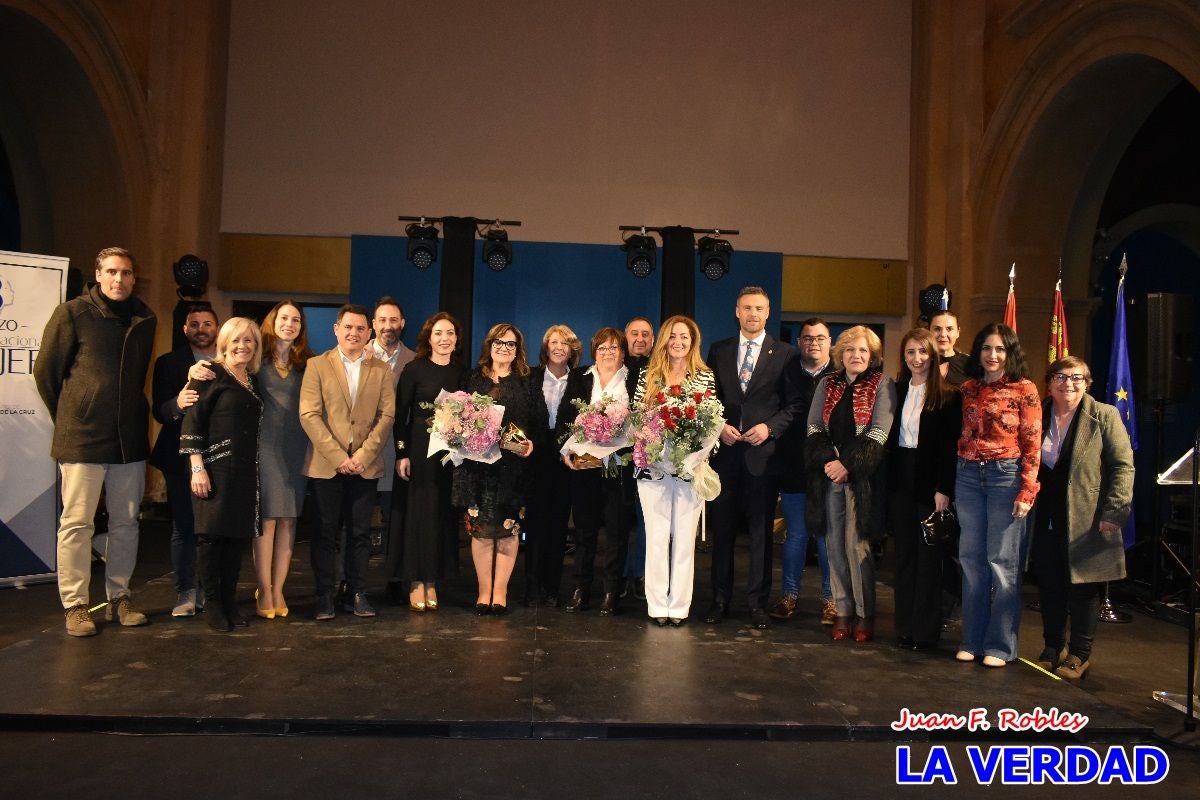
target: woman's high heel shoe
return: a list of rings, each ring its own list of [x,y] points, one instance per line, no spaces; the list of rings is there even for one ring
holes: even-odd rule
[[[254,595],[255,601],[255,611],[256,615],[262,618],[270,620],[275,618],[277,612],[274,608],[265,609],[265,610],[260,607],[258,602],[260,595],[259,589],[255,589]]]
[[[416,583],[409,593],[409,609],[415,612],[425,612],[427,605],[425,598],[425,591],[424,586]]]
[[[426,596],[425,605],[427,610],[432,611],[436,611],[438,608],[438,599],[436,594],[431,585],[426,585]]]
[[[277,617],[284,618],[288,616],[289,612],[289,607],[285,604],[275,609],[275,614]]]

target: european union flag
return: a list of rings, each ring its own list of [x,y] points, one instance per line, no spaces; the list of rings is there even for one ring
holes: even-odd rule
[[[1123,257],[1120,271],[1121,275],[1118,286],[1112,350],[1110,358],[1106,401],[1116,407],[1127,431],[1134,451],[1138,448],[1137,426],[1131,373],[1128,354],[1124,285],[1126,265]],[[1132,546],[1136,537],[1134,518],[1132,514],[1123,531],[1124,545],[1126,549]]]

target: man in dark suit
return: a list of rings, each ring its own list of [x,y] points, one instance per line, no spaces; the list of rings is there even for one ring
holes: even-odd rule
[[[152,412],[156,420],[162,425],[151,454],[150,463],[162,471],[172,515],[171,553],[177,596],[172,615],[178,617],[193,616],[198,609],[196,574],[196,543],[193,526],[189,467],[186,456],[179,455],[179,441],[183,417],[186,411],[196,400],[197,391],[187,388],[189,370],[197,361],[215,358],[215,341],[218,329],[218,318],[207,302],[193,304],[188,308],[183,329],[188,344],[159,357],[154,364],[152,387]]]
[[[775,444],[800,414],[798,389],[790,363],[797,353],[791,345],[775,340],[764,331],[771,307],[764,289],[749,285],[740,291],[734,308],[740,330],[738,335],[712,344],[706,361],[716,376],[717,394],[725,409],[726,423],[720,437],[722,445],[711,461],[723,484],[721,493],[710,505],[710,528],[713,532],[712,567],[713,602],[704,620],[711,625],[720,622],[727,613],[733,586],[735,536],[739,521],[745,521],[750,539],[748,594],[752,625],[762,630],[770,626],[767,610],[772,574],[772,531],[780,465]]]

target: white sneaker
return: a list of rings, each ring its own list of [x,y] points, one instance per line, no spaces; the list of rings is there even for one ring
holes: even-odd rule
[[[975,659],[975,654],[965,650],[959,650],[956,654],[955,659],[961,662],[973,662]]]
[[[197,610],[196,594],[196,590],[193,589],[178,593],[177,598],[177,602],[171,613],[173,617],[189,617],[194,616]]]
[[[986,667],[993,668],[998,668],[1005,667],[1007,663],[1006,661],[996,656],[989,655],[985,655],[982,660],[982,664]]]

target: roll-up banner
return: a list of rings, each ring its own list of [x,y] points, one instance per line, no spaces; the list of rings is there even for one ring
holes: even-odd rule
[[[57,497],[57,468],[49,453],[54,424],[35,386],[33,371],[45,326],[55,307],[65,299],[68,258],[0,251],[0,454],[0,587],[55,580],[56,567]]]

